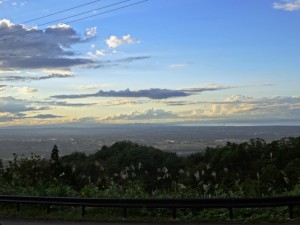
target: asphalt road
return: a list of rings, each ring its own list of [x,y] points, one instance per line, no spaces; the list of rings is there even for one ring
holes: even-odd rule
[[[40,221],[22,220],[4,219],[0,219],[0,225],[164,225],[168,224],[177,225],[208,225],[210,224],[192,223],[182,223],[178,222],[170,223],[148,223],[142,222],[144,223],[134,222],[89,222],[81,221],[83,222],[73,221]],[[214,224],[212,225],[216,225],[218,224]],[[229,225],[233,225],[235,224],[231,224]]]
[[[82,222],[62,221],[40,221],[20,220],[16,220],[0,219],[0,225],[164,225],[167,223],[147,223],[129,222]],[[199,225],[200,223],[199,224],[195,223],[182,223],[176,222],[174,223],[168,223],[166,224],[187,225]],[[204,225],[208,225],[210,224],[206,224]],[[218,224],[213,224],[216,225]]]
[[[170,223],[148,223],[128,222],[86,222],[58,221],[40,221],[20,220],[16,220],[0,219],[0,225],[167,225],[165,224],[174,225],[219,225],[216,223],[209,224],[207,223],[181,223],[177,221],[178,222]],[[222,225],[230,224],[231,225],[240,225],[237,223],[219,223]],[[268,223],[264,223],[264,225],[268,225]],[[280,225],[279,223],[277,224],[276,222],[276,225]],[[298,224],[296,223],[290,223],[293,224]],[[252,225],[251,224],[248,224],[248,225]],[[255,225],[256,224],[252,224],[253,225]]]

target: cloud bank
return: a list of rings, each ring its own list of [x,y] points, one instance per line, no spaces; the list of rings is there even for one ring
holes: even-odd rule
[[[140,112],[136,111],[129,113],[126,114],[126,113],[113,116],[110,116],[102,120],[106,121],[123,120],[156,120],[169,119],[173,119],[178,118],[178,115],[175,114],[171,112],[163,110],[164,109],[150,109]]]

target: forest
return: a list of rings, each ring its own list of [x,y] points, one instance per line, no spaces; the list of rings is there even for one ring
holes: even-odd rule
[[[261,139],[253,139],[239,144],[229,142],[225,145],[214,147],[207,147],[204,152],[192,154],[185,156],[179,156],[174,153],[162,151],[153,147],[140,145],[129,141],[123,141],[117,142],[110,146],[104,146],[93,154],[88,155],[83,152],[75,152],[60,157],[58,146],[54,145],[49,159],[42,158],[38,155],[33,154],[29,157],[19,156],[13,153],[13,158],[8,162],[0,161],[0,195],[40,196],[55,196],[113,198],[198,198],[267,197],[289,195],[300,195],[300,137],[288,137],[268,143]]]

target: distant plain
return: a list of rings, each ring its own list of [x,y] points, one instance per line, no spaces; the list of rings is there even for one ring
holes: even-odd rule
[[[104,145],[110,145],[117,141],[128,140],[144,145],[150,145],[166,151],[176,152],[178,154],[189,154],[195,152],[204,151],[207,146],[225,145],[227,141],[239,143],[257,138],[263,139],[267,142],[285,137],[294,136],[292,137],[300,136],[300,126],[178,126],[156,125],[104,125],[99,127],[89,128],[68,127],[36,128],[0,128],[0,158],[5,159],[11,159],[14,152],[20,156],[29,156],[31,153],[38,154],[43,157],[49,157],[54,143],[58,146],[61,155],[65,155],[75,151],[84,152],[88,154],[93,153],[98,150]]]

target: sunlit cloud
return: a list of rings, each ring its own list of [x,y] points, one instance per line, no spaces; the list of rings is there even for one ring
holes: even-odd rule
[[[136,111],[129,113],[124,113],[112,116],[107,117],[102,120],[106,121],[123,120],[146,120],[144,121],[151,120],[160,120],[173,119],[178,118],[178,115],[173,113],[173,112],[162,110],[164,109],[152,109],[152,108],[141,112],[137,111]]]
[[[94,27],[86,29],[85,34],[87,37],[95,37],[97,33],[97,27]]]
[[[109,48],[116,48],[124,44],[135,44],[140,43],[140,41],[131,37],[132,36],[128,34],[128,35],[123,36],[122,38],[118,38],[118,37],[112,35],[111,37],[106,40],[106,43]]]
[[[115,100],[100,102],[99,101],[98,105],[111,106],[116,106],[133,105],[140,105],[150,103],[150,101],[149,100],[145,100],[129,99],[115,99]]]
[[[6,89],[7,85],[0,85],[0,92],[4,91]]]
[[[35,93],[39,92],[39,89],[35,88],[25,87],[21,87],[23,88],[19,88],[19,92],[22,94],[28,94]]]

